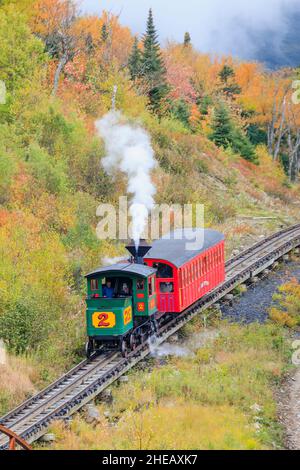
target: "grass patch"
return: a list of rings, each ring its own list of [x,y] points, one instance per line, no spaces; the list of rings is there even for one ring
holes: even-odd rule
[[[23,357],[16,357],[8,354],[5,364],[0,364],[0,416],[4,414],[21,402],[36,392],[37,390],[36,386],[40,378],[40,372],[38,364],[34,364],[34,362]]]
[[[68,430],[60,423],[56,423],[51,427],[57,436],[57,441],[52,448],[59,449],[229,449],[268,449],[281,447],[281,431],[276,418],[276,404],[273,394],[274,388],[279,382],[287,367],[291,353],[285,331],[282,327],[274,324],[241,326],[219,322],[213,326],[217,334],[213,336],[201,347],[192,349],[190,356],[182,358],[174,357],[146,371],[136,370],[131,372],[129,382],[113,386],[113,401],[111,405],[99,405],[101,420],[95,427],[86,423],[80,416],[76,417]],[[187,344],[203,333],[199,319],[187,327],[186,338]]]

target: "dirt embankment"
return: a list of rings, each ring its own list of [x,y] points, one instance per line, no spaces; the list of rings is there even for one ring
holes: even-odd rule
[[[279,393],[278,399],[279,407],[279,418],[285,429],[285,448],[291,450],[300,450],[300,365],[286,380]]]

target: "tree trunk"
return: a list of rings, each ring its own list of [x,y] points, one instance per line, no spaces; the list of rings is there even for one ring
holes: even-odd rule
[[[68,61],[68,55],[66,52],[61,58],[59,61],[55,72],[54,81],[52,92],[53,97],[54,96],[56,95],[59,83],[60,76],[64,69]]]
[[[273,156],[273,158],[276,162],[278,160],[282,139],[284,135],[285,112],[286,104],[286,97],[284,97],[282,105],[281,113],[280,124],[277,139]]]

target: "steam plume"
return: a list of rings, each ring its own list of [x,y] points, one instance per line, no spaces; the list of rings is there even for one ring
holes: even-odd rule
[[[132,196],[129,212],[132,219],[132,236],[137,249],[142,234],[145,228],[149,211],[153,207],[154,203],[153,197],[156,191],[151,179],[151,171],[156,165],[154,154],[148,134],[143,128],[126,123],[120,112],[113,109],[101,119],[96,122],[96,127],[99,134],[104,140],[107,154],[102,161],[103,167],[108,173],[113,175],[116,170],[120,170],[127,175],[128,179],[127,190]]]
[[[121,262],[126,262],[128,260],[128,256],[119,256],[121,257],[116,257],[112,258],[106,257],[102,258],[102,263],[105,267],[106,266],[117,264]]]

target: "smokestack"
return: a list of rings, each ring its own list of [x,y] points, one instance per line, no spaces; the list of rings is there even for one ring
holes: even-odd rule
[[[132,240],[130,244],[126,246],[126,248],[132,256],[134,260],[135,263],[139,264],[143,264],[143,259],[144,257],[148,252],[151,248],[151,246],[143,239],[141,239],[139,245],[138,250],[136,250],[136,246],[134,241]]]

